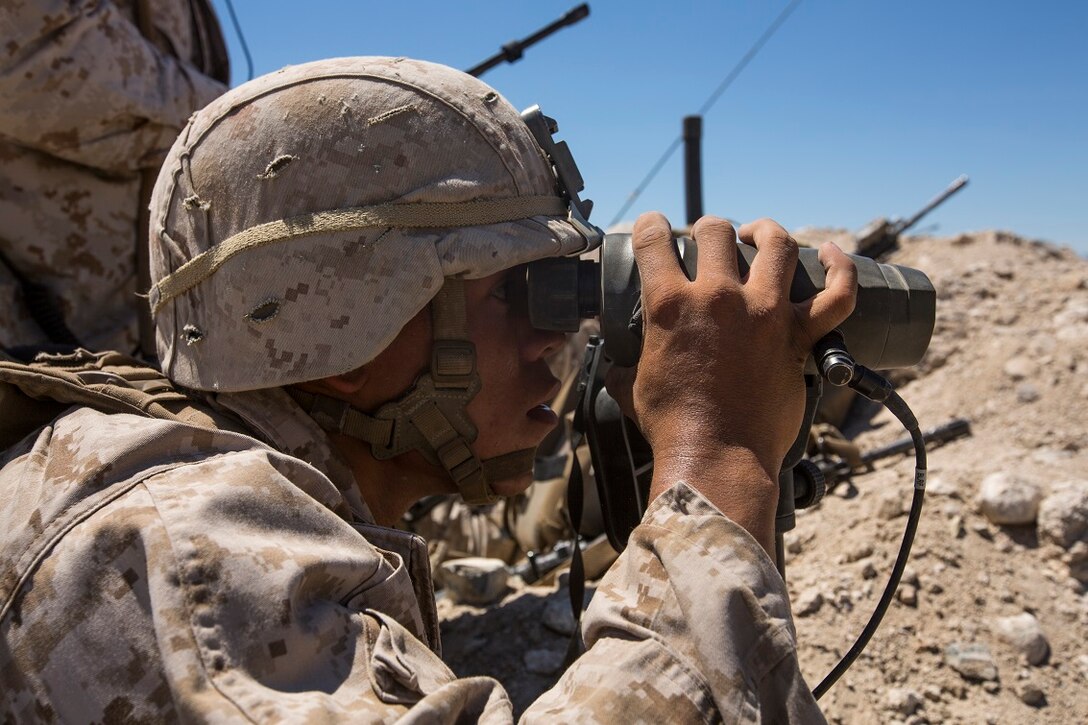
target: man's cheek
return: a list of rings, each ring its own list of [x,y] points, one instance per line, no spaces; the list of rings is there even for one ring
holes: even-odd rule
[[[493,489],[498,495],[506,497],[512,497],[525,491],[532,483],[532,474],[528,472],[514,477],[493,483]]]

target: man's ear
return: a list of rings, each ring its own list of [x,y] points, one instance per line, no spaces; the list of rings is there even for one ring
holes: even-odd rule
[[[369,378],[368,366],[364,365],[346,373],[321,379],[314,382],[328,391],[344,395],[352,395],[362,388]]]

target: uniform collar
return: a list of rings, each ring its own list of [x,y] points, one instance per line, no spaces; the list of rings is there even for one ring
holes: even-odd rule
[[[360,522],[374,524],[373,516],[362,498],[352,472],[340,454],[336,452],[323,429],[280,387],[234,393],[218,393],[210,396],[213,403],[239,416],[262,440],[278,450],[309,463],[327,476],[337,488],[343,499],[343,510],[337,513]]]

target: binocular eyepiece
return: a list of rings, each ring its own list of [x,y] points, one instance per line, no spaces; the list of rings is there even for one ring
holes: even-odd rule
[[[600,248],[600,262],[575,258],[552,258],[529,263],[527,275],[529,314],[532,325],[539,329],[576,332],[582,320],[599,316],[605,354],[614,364],[630,368],[638,362],[642,338],[641,283],[629,234],[608,234]],[[867,257],[850,255],[858,271],[858,292],[854,311],[839,328],[856,362],[873,369],[887,369],[911,366],[919,362],[927,349],[934,328],[936,293],[925,273],[909,267],[879,263]],[[825,288],[825,272],[814,249],[801,248],[790,292],[791,302],[807,300]],[[681,238],[676,241],[679,258],[689,279],[697,276],[698,248],[693,239]],[[737,243],[738,264],[741,275],[746,274],[757,252],[753,246]]]

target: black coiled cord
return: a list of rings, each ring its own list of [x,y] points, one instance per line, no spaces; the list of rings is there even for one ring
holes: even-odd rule
[[[882,403],[903,425],[914,443],[915,461],[914,493],[901,545],[889,579],[880,600],[864,629],[849,650],[813,691],[814,697],[818,700],[858,658],[879,626],[897,590],[908,559],[920,518],[924,498],[927,470],[925,443],[917,421],[911,410],[887,380],[863,366],[855,365],[853,376],[849,383],[850,387],[871,400]]]

